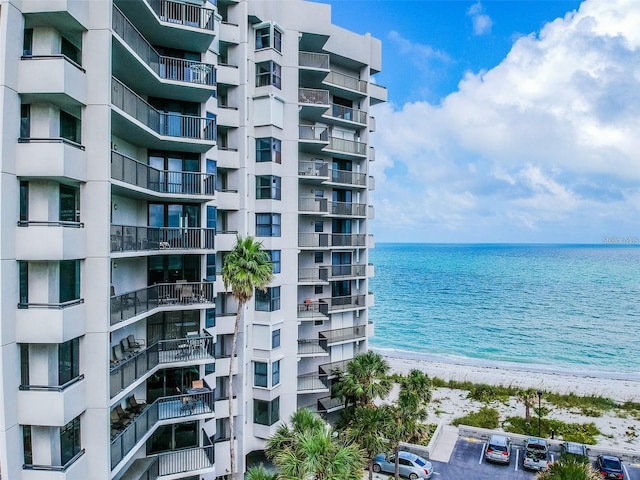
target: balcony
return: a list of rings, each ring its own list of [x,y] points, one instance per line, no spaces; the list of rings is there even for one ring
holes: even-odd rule
[[[240,124],[239,113],[238,108],[235,107],[223,106],[218,105],[218,109],[217,122],[220,128],[238,128]]]
[[[330,59],[328,54],[321,53],[307,52],[299,52],[299,60],[298,64],[300,68],[308,69],[321,70],[326,74],[329,70],[330,66]]]
[[[323,214],[327,215],[344,216],[354,217],[358,216],[363,217],[366,215],[366,204],[361,204],[349,202],[338,202],[330,201],[324,198],[304,197],[299,199],[299,212]]]
[[[330,71],[324,79],[323,83],[330,87],[330,89],[340,96],[345,96],[349,98],[361,98],[367,95],[367,82],[360,79],[354,76],[347,75],[336,71]]]
[[[334,169],[330,169],[329,172],[330,177],[327,183],[331,183],[347,185],[354,187],[366,187],[367,174],[358,172]]]
[[[322,299],[319,301],[326,303],[328,307],[328,313],[333,313],[338,311],[342,311],[356,309],[362,309],[366,307],[366,295],[351,295],[353,296],[331,297]]]
[[[326,319],[328,314],[328,306],[325,302],[313,301],[308,299],[303,303],[298,305],[297,318],[302,319],[312,320],[319,319]]]
[[[334,398],[330,396],[318,399],[317,404],[317,409],[319,413],[330,413],[338,410],[344,408],[345,404],[343,398]]]
[[[64,465],[47,465],[25,464],[24,463],[20,478],[22,480],[85,480],[89,478],[88,473],[89,469],[88,464],[88,460],[84,448]]]
[[[83,298],[62,303],[33,303],[19,304],[16,313],[16,343],[63,343],[86,333],[86,308]]]
[[[340,372],[346,372],[348,363],[353,359],[347,359],[345,360],[337,361],[320,365],[318,371],[319,375],[336,376]]]
[[[329,281],[366,276],[366,265],[360,264],[353,264],[351,265],[331,265],[315,267],[301,268],[298,269],[298,282],[317,282],[324,283]]]
[[[329,105],[329,91],[327,90],[307,88],[299,88],[298,101],[302,106],[307,105],[316,105],[325,110]]]
[[[373,83],[369,83],[370,91],[370,105],[374,105],[387,102],[388,94],[386,87]]]
[[[298,233],[298,247],[303,248],[310,248],[314,249],[319,248],[358,247],[365,247],[367,244],[367,235],[363,234],[335,233]]]
[[[209,336],[202,336],[179,339],[163,340],[156,343],[113,366],[110,371],[110,393],[112,398],[160,365],[189,362],[197,364],[204,363],[211,363],[215,359],[213,353],[213,338]]]
[[[177,250],[208,250],[214,248],[215,228],[199,228],[191,227],[175,228],[163,227],[159,228],[116,225],[111,225],[111,252],[132,252],[148,251],[173,253]]]
[[[217,76],[217,82],[219,85],[234,86],[238,86],[240,83],[240,74],[238,66],[234,65],[226,64],[222,63],[218,63]]]
[[[181,420],[206,417],[214,415],[214,391],[200,393],[190,393],[164,397],[158,399],[144,409],[140,414],[135,416],[127,427],[115,435],[111,442],[111,466],[112,470],[137,446],[147,438],[150,433],[154,431],[160,421],[180,419]],[[160,475],[167,475],[195,470],[203,467],[185,469],[187,462],[177,462],[185,465],[172,465],[170,454],[159,454]],[[197,448],[189,450],[197,458],[201,449]],[[181,450],[173,453],[178,454],[187,450]],[[199,466],[204,463],[195,461]],[[180,456],[172,458],[176,460]],[[165,461],[163,467],[163,457]]]
[[[298,356],[323,356],[328,355],[327,342],[323,340],[315,339],[298,339]]]
[[[204,52],[214,40],[215,32],[215,10],[191,3],[168,0],[148,0],[132,2],[128,0],[116,0],[117,5],[122,11],[143,34],[148,41],[153,44],[163,44],[167,37],[171,38],[172,46],[184,50]]]
[[[357,326],[323,331],[319,333],[320,340],[325,340],[328,346],[343,343],[353,342],[355,340],[365,340],[367,335],[366,324],[361,326]]]
[[[368,159],[368,160],[372,162],[375,161],[375,148],[370,146],[369,148]]]
[[[112,118],[113,134],[138,145],[144,144],[147,148],[170,149],[194,152],[205,152],[215,145],[216,137],[216,123],[214,118],[205,118],[198,116],[159,111],[113,76],[112,79],[112,104],[114,108]]]
[[[325,150],[335,152],[335,157],[348,159],[357,158],[362,158],[366,157],[367,147],[366,143],[341,138],[329,137],[329,145]]]
[[[18,66],[18,91],[22,96],[23,102],[42,102],[53,103],[59,106],[68,108],[72,106],[78,108],[87,104],[87,84],[85,71],[82,67],[63,55],[37,55],[35,56],[23,56]]]
[[[158,454],[159,477],[186,473],[199,474],[214,473],[215,465],[215,456],[214,445],[207,445],[209,446],[178,450],[170,452]]]
[[[118,40],[113,43],[114,51],[113,55],[114,61],[113,74],[122,79],[133,88],[143,91],[148,95],[166,97],[195,102],[204,102],[210,97],[216,86],[215,71],[214,65],[203,63],[199,61],[164,56],[159,54],[115,4],[113,8],[112,26]]]
[[[57,137],[53,138],[21,138],[16,148],[16,175],[25,178],[49,178],[55,180],[69,180],[83,182],[87,180],[86,168],[87,156],[83,146],[63,138]]]
[[[56,386],[21,385],[18,394],[17,410],[18,409],[17,422],[23,425],[55,426],[62,427],[79,415],[86,409],[86,384],[83,374],[62,385]],[[46,408],[41,407],[46,404]]]
[[[238,45],[240,42],[240,30],[239,25],[232,23],[222,21],[220,25],[219,40],[220,42],[233,45]]]
[[[130,319],[142,314],[149,313],[157,309],[174,309],[178,307],[213,308],[215,300],[214,285],[209,282],[187,282],[183,283],[172,283],[158,284],[120,295],[111,296],[111,326]]]
[[[368,205],[367,208],[367,219],[371,220],[375,219],[375,211],[373,205]]]
[[[299,125],[299,150],[315,154],[319,154],[329,143],[329,129],[325,126],[305,125]]]
[[[88,2],[73,0],[48,0],[45,2],[22,2],[20,7],[24,15],[29,15],[30,20],[36,19],[54,27],[59,31],[64,33],[70,29],[74,31],[87,30],[89,23],[89,11],[90,3]]]
[[[297,392],[311,393],[328,392],[329,390],[329,383],[328,379],[326,375],[310,374],[304,375],[298,375],[297,380]]]
[[[329,166],[328,162],[319,159],[311,161],[299,161],[298,170],[298,175],[304,177],[305,181],[314,181],[316,180],[322,182],[328,180],[329,176]]]
[[[198,172],[159,170],[146,164],[112,150],[111,157],[111,179],[139,188],[140,193],[153,198],[173,198],[183,200],[185,196],[192,197],[192,200],[208,201],[215,196],[215,175]]]
[[[375,177],[371,176],[369,176],[368,186],[368,190],[370,191],[374,191],[375,189]]]
[[[16,259],[30,261],[55,261],[76,259],[86,257],[86,237],[84,224],[77,222],[53,221],[20,221],[16,233]]]
[[[325,113],[324,117],[333,121],[332,123],[353,127],[354,125],[364,127],[367,125],[367,113],[361,110],[356,109],[336,104],[332,104],[329,110]]]

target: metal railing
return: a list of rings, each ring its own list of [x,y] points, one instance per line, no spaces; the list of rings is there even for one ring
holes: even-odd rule
[[[69,139],[62,137],[20,137],[17,142],[22,144],[29,143],[60,143],[71,146],[84,151],[85,150],[85,146],[79,143]]]
[[[110,239],[111,243],[111,252],[155,250],[163,250],[214,249],[215,229],[211,228],[184,227],[178,228],[160,227],[162,228],[118,225],[111,225]]]
[[[45,391],[62,392],[67,389],[67,388],[84,379],[84,374],[81,374],[61,385],[52,386],[40,385],[30,385],[32,384],[24,385],[20,385],[19,388],[20,391]]]
[[[215,458],[215,454],[214,445],[178,450],[165,453],[161,453],[157,455],[159,460],[159,476],[172,475],[209,468],[214,466]]]
[[[302,355],[307,354],[321,354],[328,353],[327,347],[327,343],[325,340],[313,339],[298,339],[298,354]]]
[[[322,105],[324,106],[329,105],[329,91],[327,90],[307,88],[299,88],[298,102],[304,104]]]
[[[357,155],[366,156],[366,143],[334,137],[329,137],[329,149],[346,153]]]
[[[176,24],[203,29],[213,32],[215,24],[214,10],[191,4],[170,0],[145,0],[156,14],[160,20],[169,23]]]
[[[23,469],[28,470],[51,471],[64,472],[75,463],[78,459],[84,455],[86,449],[82,449],[77,453],[68,461],[63,465],[48,465],[26,464],[23,465]]]
[[[367,175],[364,173],[342,170],[334,169],[330,169],[330,181],[334,183],[338,183],[350,185],[354,185],[365,186],[366,184]]]
[[[367,243],[367,236],[363,234],[335,233],[298,233],[298,247],[309,247],[313,248],[326,247],[364,247]]]
[[[197,61],[164,56],[160,55],[153,47],[117,7],[113,4],[113,16],[112,25],[115,32],[140,58],[146,64],[161,78],[165,79],[212,86],[216,85],[214,66]]]
[[[330,59],[328,54],[309,52],[299,52],[299,67],[306,67],[322,69],[329,69],[330,63]]]
[[[324,198],[307,197],[305,198],[299,198],[299,211],[305,212],[328,213],[329,210],[328,205],[329,204],[328,200]]]
[[[212,141],[216,141],[216,131],[215,118],[205,118],[198,116],[159,111],[116,78],[112,76],[112,93],[111,97],[113,105],[160,135],[174,137]]]
[[[306,375],[299,375],[297,378],[297,391],[318,390],[327,390],[329,387],[329,382],[326,375],[310,374]]]
[[[322,302],[325,302],[328,306],[328,312],[338,311],[356,308],[364,308],[366,305],[366,295],[352,295],[354,296],[330,297],[321,299]]]
[[[298,270],[298,281],[321,281],[325,282],[334,279],[349,277],[362,277],[366,276],[366,265],[358,264],[352,264],[348,265],[331,265],[314,267],[300,268]]]
[[[75,228],[84,228],[84,223],[76,221],[29,221],[21,220],[17,222],[17,226],[21,227],[38,226],[56,227]]]
[[[156,427],[158,421],[214,413],[214,406],[213,391],[189,394],[187,393],[173,396],[161,397],[145,408],[140,414],[135,416],[127,427],[115,436],[110,445],[111,455],[111,470],[140,442],[145,435]],[[173,473],[189,470],[178,470]],[[161,471],[163,461],[160,461]]]
[[[368,124],[367,123],[367,113],[363,111],[356,109],[347,107],[342,105],[332,104],[328,114],[331,117],[364,125]]]
[[[328,363],[320,365],[318,372],[321,375],[326,375],[333,376],[340,372],[346,372],[348,363],[353,359],[347,359],[349,360],[344,360],[333,362]]]
[[[183,283],[168,283],[158,284],[120,295],[111,296],[111,326],[157,308],[166,306],[204,304],[213,304],[215,300],[214,284],[210,282],[187,282]]]
[[[338,409],[344,407],[344,400],[341,398],[335,398],[328,396],[330,397],[325,397],[318,399],[317,404],[317,408],[320,413],[327,412]]]
[[[328,306],[325,302],[311,301],[310,300],[298,305],[298,310],[297,317],[300,318],[309,318],[309,319],[328,315]]]
[[[215,175],[198,172],[159,170],[115,151],[111,152],[111,178],[133,185],[160,193],[187,195],[200,195],[215,196]]]
[[[348,75],[334,71],[330,71],[323,81],[325,83],[334,85],[348,89],[357,91],[366,94],[367,90],[367,82],[359,79],[356,77]]]
[[[84,298],[80,298],[63,302],[55,303],[33,303],[29,302],[25,303],[18,303],[18,309],[63,309],[85,303],[84,302]]]
[[[110,371],[110,394],[112,398],[140,378],[159,365],[190,361],[207,360],[214,360],[214,351],[213,340],[210,336],[200,337],[165,340],[156,343],[113,366]]]
[[[329,167],[328,162],[324,161],[317,160],[315,161],[299,161],[298,173],[302,176],[308,176],[329,177]]]
[[[329,202],[330,206],[330,214],[336,215],[357,216],[366,216],[367,205],[358,203],[346,202]]]
[[[318,141],[327,142],[329,141],[328,128],[324,126],[304,125],[299,125],[299,139],[304,140]]]
[[[360,338],[366,338],[366,324],[361,326],[356,326],[336,329],[319,332],[319,336],[321,340],[325,340],[329,344],[357,339]]]

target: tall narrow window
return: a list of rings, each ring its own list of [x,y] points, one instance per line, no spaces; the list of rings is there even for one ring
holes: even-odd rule
[[[62,303],[80,299],[80,260],[66,260],[64,261],[60,261],[59,272],[59,302]]]
[[[268,162],[281,163],[281,140],[270,137],[266,137],[264,138],[256,138],[256,162]]]
[[[27,222],[29,219],[29,182],[25,181],[21,181],[19,189],[19,220],[22,222]]]
[[[271,250],[266,252],[269,254],[272,265],[272,273],[277,274],[281,272],[281,251],[279,250]]]
[[[270,26],[264,26],[256,29],[255,34],[255,41],[256,47],[255,45],[256,50],[270,47]]]
[[[21,306],[26,306],[28,303],[28,261],[18,261],[19,277],[19,300]]]
[[[20,352],[21,374],[21,385],[30,385],[29,366],[29,344],[20,344]]]
[[[66,139],[75,143],[81,143],[81,135],[80,120],[68,113],[64,111],[60,110],[60,137]]]
[[[58,385],[62,385],[79,376],[79,338],[75,338],[71,340],[58,345]]]
[[[79,188],[61,184],[59,192],[59,220],[66,222],[80,222],[80,201]]]
[[[267,387],[268,385],[267,367],[267,363],[263,362],[254,362],[254,386],[261,387]]]
[[[280,382],[280,360],[278,360],[272,363],[272,380],[271,385],[272,387],[278,385]]]
[[[281,237],[281,215],[276,213],[256,213],[256,236],[261,237]]]
[[[29,465],[33,465],[32,440],[32,430],[31,425],[22,425],[23,448],[24,464]]]
[[[281,331],[280,329],[276,329],[272,331],[272,339],[271,346],[272,348],[276,348],[280,347]]]
[[[216,277],[216,265],[215,254],[206,254],[206,281],[215,281]]]
[[[262,425],[270,426],[279,421],[279,397],[278,397],[271,401],[266,401],[254,399],[254,423]]]
[[[25,138],[25,139],[30,137],[30,104],[21,104],[20,131],[20,138]]]
[[[281,176],[265,175],[263,176],[256,176],[256,199],[260,199],[281,200]]]
[[[33,48],[33,28],[25,28],[23,38],[23,56],[31,56]]]
[[[81,54],[81,50],[65,37],[61,37],[61,54],[65,56],[80,66],[82,63]]]
[[[255,311],[265,311],[270,312],[279,310],[281,307],[280,286],[275,287],[269,287],[264,291],[256,289],[255,296]]]
[[[81,449],[80,417],[78,416],[60,429],[60,452],[61,464],[65,465],[79,453]]]
[[[271,61],[264,62],[256,63],[256,87],[267,86],[273,86],[279,89],[281,88],[281,66],[275,62]]]

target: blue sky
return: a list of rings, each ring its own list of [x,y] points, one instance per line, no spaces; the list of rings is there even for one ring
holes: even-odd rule
[[[374,108],[378,130],[371,140],[376,149],[376,161],[370,166],[376,178],[376,191],[371,194],[377,215],[372,230],[379,241],[454,242],[599,243],[605,238],[640,238],[640,27],[640,1],[626,0],[545,1],[487,0],[480,2],[457,0],[322,0],[332,5],[332,23],[360,33],[369,32],[383,42],[383,70],[375,80],[389,89],[389,103]]]

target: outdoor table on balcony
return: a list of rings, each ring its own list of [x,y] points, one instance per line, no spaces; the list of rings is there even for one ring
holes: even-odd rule
[[[185,343],[177,344],[178,352],[176,356],[178,358],[186,358],[190,356],[191,354],[191,344],[187,342]]]

